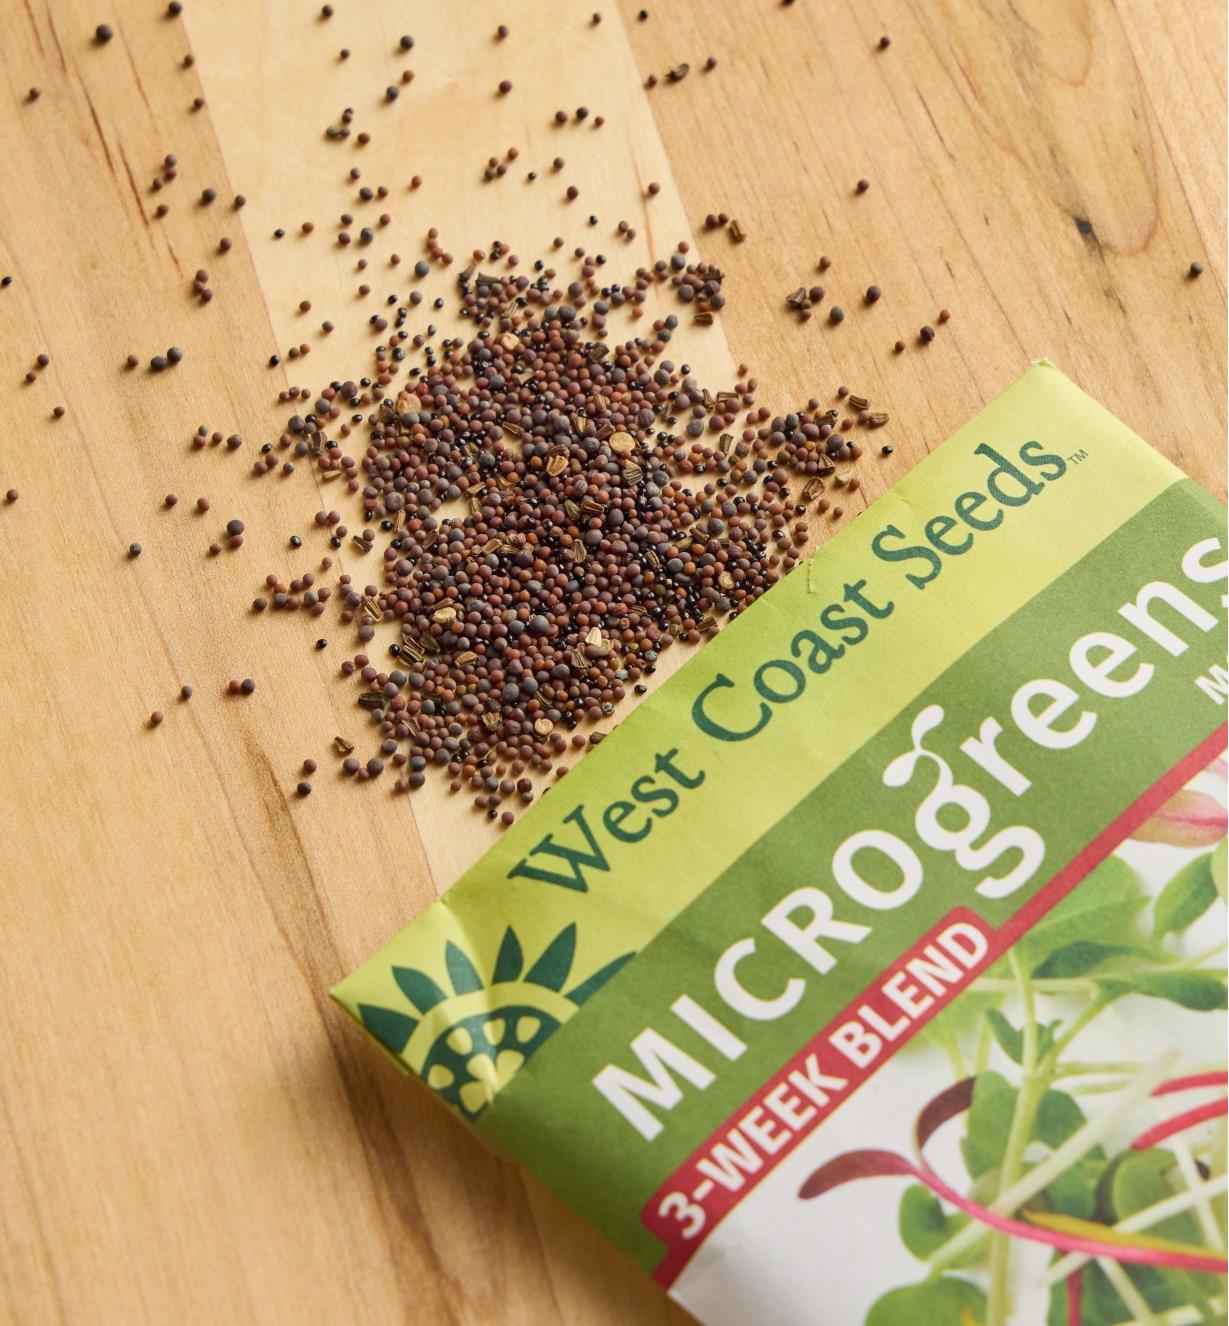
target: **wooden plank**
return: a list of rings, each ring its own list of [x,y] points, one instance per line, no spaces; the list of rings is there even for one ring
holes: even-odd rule
[[[829,393],[843,379],[891,412],[892,459],[862,466],[870,500],[1038,355],[1047,355],[1203,483],[1225,492],[1225,13],[1207,0],[1048,0],[783,6],[720,0],[589,12],[487,0],[414,12],[385,0],[322,21],[313,4],[188,4],[178,21],[127,0],[102,13],[78,0],[29,0],[6,26],[0,177],[0,336],[0,487],[22,491],[0,514],[0,713],[6,738],[0,785],[7,811],[0,980],[0,1316],[16,1321],[680,1322],[683,1318],[613,1252],[394,1073],[328,1005],[324,990],[476,859],[493,830],[437,786],[409,802],[334,779],[328,741],[364,731],[337,668],[347,641],[335,628],[245,613],[266,572],[301,574],[327,552],[310,515],[342,500],[306,473],[255,481],[250,464],[292,410],[276,393],[366,371],[384,295],[407,290],[429,226],[457,256],[505,238],[527,263],[551,256],[550,238],[604,253],[620,279],[684,241],[727,270],[728,307],[716,325],[678,338],[701,380],[723,387],[746,359],[773,409]],[[841,327],[790,318],[782,296],[819,280],[849,312]],[[177,343],[184,363],[161,376],[121,366],[130,350],[145,361]],[[205,550],[232,514],[247,522],[244,548],[209,558]],[[197,424],[246,437],[240,450],[189,447]],[[312,799],[291,800],[298,765],[309,754],[322,762]],[[750,234],[743,245],[701,226],[717,210],[736,215]],[[376,231],[371,245],[336,243],[342,212]],[[370,143],[324,138],[346,105]],[[954,316],[927,349],[914,338],[944,305]],[[487,158],[519,149],[505,178],[483,183]],[[432,299],[452,289],[436,272],[422,282],[424,328]],[[682,60],[692,72],[678,85],[641,86]],[[180,175],[157,194],[149,186],[169,151]],[[591,118],[556,129],[552,113],[584,104]],[[190,294],[200,266],[217,296],[203,307]],[[226,697],[227,677],[256,678],[250,699]],[[40,351],[53,360],[30,387],[22,377]],[[416,72],[394,103],[383,97],[407,66]],[[362,580],[363,560],[343,549],[336,561]],[[104,17],[117,33],[107,46],[90,39]],[[364,204],[357,188],[383,184],[389,196]],[[872,309],[859,296],[873,280],[885,293]]]

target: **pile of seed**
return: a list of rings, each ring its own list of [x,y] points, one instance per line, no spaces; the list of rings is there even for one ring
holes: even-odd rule
[[[606,719],[676,640],[695,644],[744,610],[798,562],[807,531],[795,521],[820,494],[826,478],[859,452],[812,400],[804,412],[777,419],[755,402],[753,378],[714,396],[664,356],[678,319],[655,322],[651,336],[613,345],[600,338],[617,287],[599,287],[589,315],[581,315],[594,286],[596,266],[589,260],[564,304],[546,276],[479,278],[471,266],[458,279],[462,311],[480,328],[471,340],[443,339],[394,387],[405,357],[400,329],[376,353],[376,378],[329,384],[306,415],[293,415],[278,445],[314,462],[322,482],[340,478],[361,503],[363,529],[350,533],[336,510],[314,516],[335,550],[349,543],[362,556],[383,545],[379,571],[361,588],[350,574],[339,577],[340,622],[355,627],[363,652],[341,665],[365,685],[356,700],[378,730],[381,753],[364,764],[347,750],[343,768],[360,780],[377,777],[391,757],[399,791],[423,785],[429,765],[448,771],[455,792],[468,784],[478,806],[495,819],[505,799],[533,800],[535,777],[560,772],[563,753],[601,739],[574,729]],[[307,575],[286,586],[272,575],[273,607],[324,612],[327,596]],[[382,671],[369,657],[377,634],[387,635],[392,665]],[[626,296],[637,310],[648,282],[669,276],[644,273]],[[357,429],[365,444],[360,455],[344,453]],[[791,494],[794,473],[806,477],[805,493]],[[501,244],[487,258],[509,257]]]

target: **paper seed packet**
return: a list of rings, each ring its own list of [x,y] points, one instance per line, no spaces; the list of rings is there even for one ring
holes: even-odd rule
[[[710,644],[630,716],[445,895],[332,993],[383,1047],[498,1150],[532,1170],[703,1322],[732,1326],[1096,1326],[1223,1321],[1226,1307],[1226,598],[1229,576],[1223,508],[1045,362],[1038,364]]]

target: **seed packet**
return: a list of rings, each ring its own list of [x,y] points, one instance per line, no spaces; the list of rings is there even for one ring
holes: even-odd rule
[[[1045,362],[1038,364],[720,635],[629,717],[444,896],[332,993],[377,1042],[498,1150],[529,1167],[705,1324],[789,1326],[1098,1326],[1223,1320],[1226,1301],[1226,608],[1229,573],[1223,508]]]

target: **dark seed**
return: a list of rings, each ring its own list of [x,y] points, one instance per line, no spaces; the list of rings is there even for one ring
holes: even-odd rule
[[[842,306],[835,305],[830,308],[828,315],[829,321],[834,324],[838,324],[843,320],[845,315]]]
[[[142,549],[140,542],[134,542],[129,545],[128,553],[131,558],[135,558],[141,555]]]
[[[1193,261],[1188,268],[1188,273],[1191,278],[1196,278],[1202,274],[1204,267],[1202,263],[1198,261]]]
[[[112,27],[104,23],[98,25],[95,30],[95,39],[98,44],[105,44],[111,40],[114,34]]]

